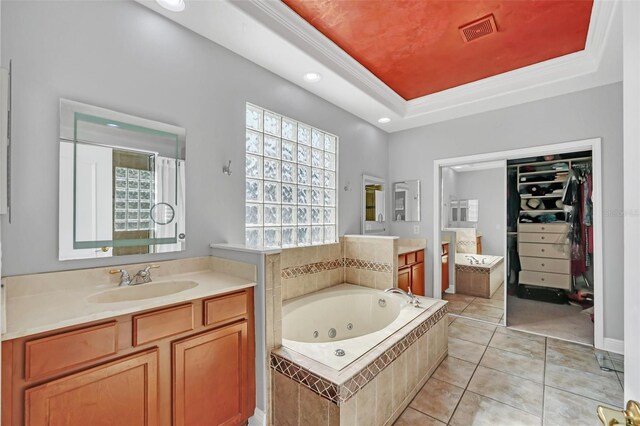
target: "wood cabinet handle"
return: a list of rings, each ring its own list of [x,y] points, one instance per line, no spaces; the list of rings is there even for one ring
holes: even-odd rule
[[[543,236],[540,238],[543,240],[546,238]]]
[[[545,252],[545,251],[544,247],[542,250],[541,248],[541,252]]]
[[[546,265],[543,263],[540,265],[543,267]]]
[[[543,278],[541,278],[541,281],[545,281],[545,279]]]

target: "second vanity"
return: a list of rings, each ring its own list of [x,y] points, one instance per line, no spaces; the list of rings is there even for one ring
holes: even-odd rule
[[[67,426],[97,424],[143,425],[196,425],[207,419],[207,424],[243,424],[255,410],[255,392],[254,303],[255,269],[249,265],[231,265],[215,257],[163,262],[152,282],[131,287],[120,287],[107,268],[6,278],[7,329],[2,340],[2,423],[8,425],[63,425]],[[231,275],[225,272],[239,268],[242,273]]]

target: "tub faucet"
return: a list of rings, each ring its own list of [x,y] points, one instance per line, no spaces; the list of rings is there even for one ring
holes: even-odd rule
[[[392,287],[385,290],[383,291],[386,293],[395,293],[404,295],[408,297],[409,299],[409,303],[417,307],[419,306],[420,302],[418,298],[412,293],[410,287],[408,292],[396,287]]]

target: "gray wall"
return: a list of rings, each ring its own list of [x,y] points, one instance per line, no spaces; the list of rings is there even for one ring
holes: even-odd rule
[[[476,228],[482,235],[482,248],[483,254],[505,256],[504,240],[505,236],[505,213],[506,209],[505,188],[506,184],[503,167],[498,169],[480,170],[464,172],[457,172],[457,183],[456,194],[459,199],[479,199],[479,214]]]
[[[326,130],[340,136],[339,233],[359,233],[360,184],[363,173],[387,178],[388,134],[262,68],[135,3],[126,1],[72,2],[2,1],[2,66],[13,60],[14,77],[13,88],[13,223],[9,225],[3,217],[2,243],[4,250],[3,275],[11,275],[209,254],[208,243],[213,242],[244,242],[244,105],[248,101]],[[183,253],[58,262],[58,145],[59,123],[58,103],[60,97],[79,101],[181,126],[187,129],[187,250]],[[233,176],[222,175],[221,168],[228,160],[232,161]],[[353,191],[342,190],[348,180],[353,184]]]
[[[623,339],[623,279],[622,275],[623,259],[623,221],[621,212],[623,207],[622,146],[622,82],[610,85],[431,125],[392,134],[389,145],[389,175],[391,181],[422,179],[422,216],[421,237],[428,239],[427,289],[431,295],[433,287],[433,267],[431,250],[433,214],[433,160],[439,159],[550,144],[596,137],[601,137],[603,142],[603,188],[604,280],[605,338]],[[413,224],[391,222],[391,234],[418,238],[412,234]]]

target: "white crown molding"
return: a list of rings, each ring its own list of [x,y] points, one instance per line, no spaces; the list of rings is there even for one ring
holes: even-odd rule
[[[594,0],[585,50],[525,67],[408,101],[404,99],[310,24],[279,0],[213,1],[187,0],[187,9],[179,14],[167,12],[151,0],[135,0],[147,7],[223,46],[386,131],[393,132],[497,109],[621,81],[621,32],[614,20],[621,17],[617,12],[619,0]],[[320,83],[306,84],[301,78],[304,70],[322,72],[324,78]],[[376,121],[385,115],[393,120],[387,124],[380,124]]]

